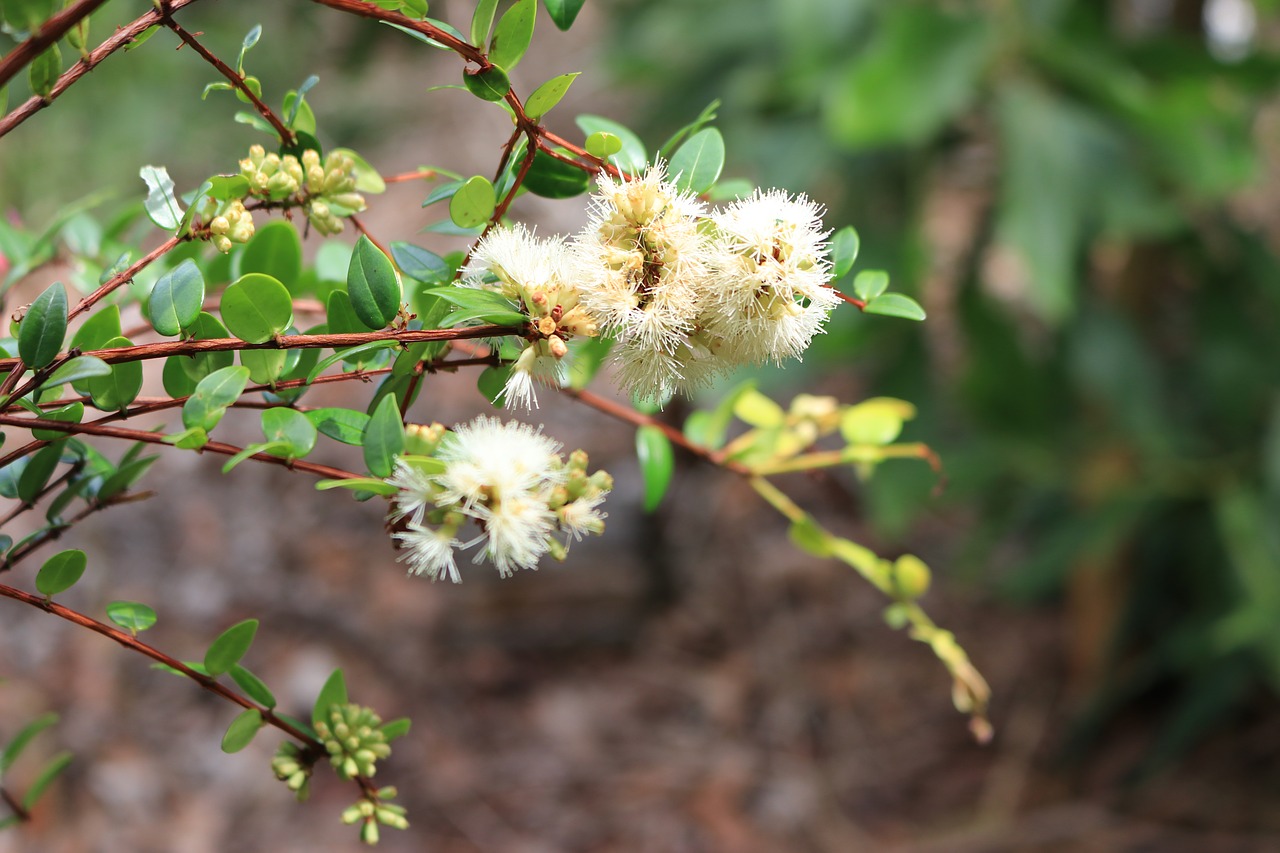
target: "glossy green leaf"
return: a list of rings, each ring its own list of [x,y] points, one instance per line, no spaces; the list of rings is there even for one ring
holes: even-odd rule
[[[860,246],[859,236],[853,226],[846,226],[835,233],[831,242],[832,275],[836,278],[843,277],[851,270],[857,258]]]
[[[451,199],[464,182],[463,180],[450,180],[435,186],[422,203],[422,207],[427,207],[442,200]]]
[[[526,175],[523,186],[532,193],[541,197],[557,199],[575,197],[586,192],[590,184],[590,175],[582,169],[558,159],[541,150],[536,153],[532,164]]]
[[[100,501],[107,501],[131,487],[160,457],[156,455],[135,459],[122,463],[117,470],[104,480],[98,491],[97,496]]]
[[[584,4],[586,0],[544,0],[545,6],[555,25],[562,31],[567,31],[572,25]]]
[[[299,281],[302,271],[302,247],[300,237],[294,225],[286,221],[273,221],[257,229],[240,254],[239,270],[242,274],[259,273],[277,279],[292,293],[299,293]]]
[[[230,667],[229,673],[234,682],[242,689],[248,698],[268,708],[275,708],[277,701],[273,693],[259,677],[239,664],[237,663]]]
[[[470,44],[483,49],[493,23],[499,0],[479,0],[470,24]]]
[[[619,138],[622,142],[622,147],[612,161],[623,172],[638,173],[645,169],[648,159],[644,144],[636,134],[628,128],[607,118],[589,114],[582,114],[575,119],[575,123],[584,134],[589,135],[600,132],[607,132]]]
[[[122,328],[120,318],[120,309],[116,304],[106,306],[96,306],[85,321],[73,335],[71,341],[71,346],[84,351],[103,349],[108,341],[122,335]]]
[[[219,369],[230,366],[234,363],[235,355],[232,351],[204,353],[192,356],[174,356],[167,360],[163,373],[164,388],[171,396],[180,397],[189,395],[201,379]],[[230,334],[220,320],[208,312],[202,312],[188,333],[197,340],[228,338]],[[181,381],[182,376],[186,377],[186,382]]]
[[[114,363],[109,374],[84,379],[83,385],[96,407],[104,411],[113,411],[125,409],[140,393],[143,382],[143,364],[139,361]],[[118,337],[107,342],[104,349],[122,348],[132,346],[132,342],[128,338]]]
[[[17,482],[17,497],[29,504],[36,501],[45,487],[61,459],[62,449],[61,443],[44,447],[31,457],[29,462],[20,472]]]
[[[183,424],[188,428],[202,428],[207,432],[213,430],[221,420],[227,408],[239,399],[249,379],[249,370],[242,366],[231,366],[217,370],[200,380],[192,394],[183,405]]]
[[[41,386],[41,390],[47,390],[66,383],[76,383],[85,379],[110,374],[111,366],[97,357],[91,356],[79,356],[65,362],[58,367]]]
[[[461,186],[450,200],[449,209],[451,221],[463,228],[472,228],[484,225],[494,213],[496,200],[493,184],[487,179],[478,175],[470,178]]]
[[[67,423],[81,423],[85,409],[83,402],[77,401],[53,410],[46,410],[41,414],[41,419]],[[35,439],[46,441],[55,441],[67,437],[68,433],[60,430],[50,429],[33,429],[32,434]]]
[[[42,98],[48,98],[62,71],[62,58],[59,46],[55,43],[38,55],[31,63],[28,69],[28,80],[32,93]]]
[[[47,762],[26,790],[22,800],[22,805],[25,810],[29,811],[34,808],[49,786],[66,768],[74,758],[72,753],[64,751],[55,756]]]
[[[258,619],[249,619],[240,622],[227,629],[212,642],[205,653],[204,660],[205,669],[209,675],[215,677],[227,671],[241,660],[251,646],[259,624]]]
[[[246,350],[239,352],[240,363],[249,370],[249,378],[256,384],[272,385],[281,378],[285,371],[289,353],[284,350],[265,349],[267,350]]]
[[[202,273],[193,260],[187,259],[162,275],[156,282],[151,292],[147,305],[147,316],[152,325],[161,335],[175,336],[195,323],[202,309],[205,291],[205,282]]]
[[[853,282],[854,290],[857,297],[866,301],[872,300],[884,293],[889,283],[889,277],[886,272],[878,270],[865,270],[858,273]]]
[[[311,718],[312,723],[327,721],[329,709],[335,705],[345,705],[349,702],[347,688],[342,670],[336,668],[322,687],[313,706]]]
[[[658,154],[658,158],[664,160],[670,160],[672,154],[685,139],[695,134],[715,120],[721,103],[719,99],[714,99],[705,107],[693,121],[676,130],[660,148]]]
[[[318,435],[317,429],[303,413],[293,409],[284,407],[277,407],[263,411],[261,421],[264,436],[267,442],[282,444],[282,449],[275,455],[283,455],[289,458],[303,458],[314,448]]]
[[[365,357],[369,354],[399,346],[395,340],[380,340],[345,348],[318,362],[311,370],[307,378],[308,383],[313,382],[328,367],[340,360],[358,365],[366,363]]]
[[[546,114],[564,97],[574,80],[580,76],[580,72],[559,75],[552,78],[541,85],[531,93],[525,103],[526,114],[532,119],[537,120]]]
[[[386,496],[390,496],[398,493],[398,487],[390,484],[381,479],[375,478],[350,478],[346,479],[330,479],[317,482],[315,488],[322,491],[338,488],[343,488]]]
[[[510,376],[512,369],[511,365],[489,366],[479,374],[476,381],[478,392],[496,408],[503,408],[503,401],[506,384]]]
[[[533,35],[537,8],[537,0],[517,0],[499,19],[489,46],[488,55],[490,61],[508,71],[513,70],[528,49]]]
[[[495,65],[479,71],[470,68],[464,69],[463,76],[465,87],[469,92],[482,100],[493,102],[502,101],[511,87],[509,79],[503,69]]]
[[[319,432],[341,443],[358,446],[363,445],[363,434],[371,417],[363,412],[350,409],[333,407],[310,410],[306,415],[316,427]]]
[[[67,328],[68,302],[67,293],[61,282],[55,282],[40,294],[27,310],[19,327],[18,336],[18,354],[28,366],[39,369],[49,365],[57,358],[65,338]]]
[[[263,343],[284,332],[292,322],[292,302],[289,292],[281,282],[273,277],[257,273],[251,273],[241,277],[226,288],[221,301],[220,309],[223,320],[232,334],[249,343]]]
[[[363,432],[364,459],[369,471],[377,477],[389,477],[393,471],[395,457],[403,451],[405,442],[403,425],[396,396],[390,395],[383,398],[373,412]]]
[[[177,230],[183,216],[183,210],[174,193],[174,184],[165,167],[145,166],[140,171],[140,176],[147,186],[148,194],[144,204],[144,209],[153,222],[159,227],[167,231]]]
[[[156,612],[150,607],[139,602],[123,601],[113,601],[106,606],[106,613],[110,621],[134,635],[153,626],[157,620]]]
[[[36,588],[44,596],[53,596],[70,588],[82,577],[87,565],[87,557],[84,551],[77,550],[65,550],[48,558],[36,575]]]
[[[241,751],[250,744],[258,732],[265,724],[261,713],[256,707],[244,711],[235,718],[229,726],[224,735],[221,744],[222,751],[231,754]]]
[[[598,158],[607,160],[622,150],[623,144],[621,138],[604,130],[590,134],[585,141],[585,147],[588,153]]]
[[[917,321],[922,321],[926,318],[926,314],[922,307],[912,298],[902,294],[894,293],[884,293],[869,301],[867,306],[863,309],[865,313],[897,317]]]
[[[383,329],[397,316],[401,305],[402,289],[400,280],[390,259],[365,236],[361,235],[357,242],[350,261],[347,278],[347,293],[353,309],[363,324],[372,330]]]
[[[46,729],[58,723],[60,718],[58,714],[53,712],[47,712],[29,723],[16,733],[0,753],[0,776],[12,766],[25,749],[36,736]]]
[[[410,731],[412,722],[410,718],[400,718],[383,723],[379,728],[388,742],[392,741],[407,734]]]
[[[448,281],[452,276],[453,270],[440,256],[424,248],[405,242],[392,242],[391,248],[394,261],[404,275],[424,284],[441,284]]]
[[[527,316],[517,311],[511,310],[480,308],[464,308],[451,312],[439,320],[439,328],[451,328],[471,321],[478,320],[485,324],[521,328],[525,328],[530,320]]]
[[[718,179],[724,166],[725,150],[723,138],[718,129],[710,127],[699,131],[682,144],[671,157],[667,170],[670,177],[677,187],[699,194],[706,192]]]
[[[674,466],[674,454],[670,440],[657,426],[646,425],[638,428],[636,434],[636,450],[644,485],[644,511],[649,512],[656,510],[668,488],[672,477]]]

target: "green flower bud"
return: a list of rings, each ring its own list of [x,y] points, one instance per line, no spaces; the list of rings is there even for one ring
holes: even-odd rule
[[[216,235],[225,235],[230,229],[230,224],[225,216],[218,216],[209,222],[210,233]]]
[[[215,235],[211,241],[215,248],[222,254],[227,254],[232,248],[232,242],[227,236]]]

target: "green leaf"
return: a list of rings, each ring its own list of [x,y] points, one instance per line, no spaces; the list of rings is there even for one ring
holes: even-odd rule
[[[253,673],[237,663],[231,666],[229,672],[232,679],[245,693],[250,699],[268,708],[275,708],[277,701],[273,693],[261,679]]]
[[[887,445],[896,440],[902,431],[904,421],[915,418],[916,408],[906,401],[885,397],[869,399],[846,409],[841,413],[840,428],[842,437],[850,444]]]
[[[28,79],[32,93],[42,98],[48,98],[62,71],[62,58],[59,46],[55,43],[38,55],[31,63],[28,69]]]
[[[614,341],[608,337],[598,336],[577,341],[570,344],[573,354],[569,366],[570,371],[569,386],[577,390],[581,390],[587,387],[601,367],[614,346]]]
[[[924,143],[969,104],[978,93],[981,77],[995,40],[992,36],[994,17],[974,14],[962,15],[941,8],[911,4],[889,4],[871,44],[854,55],[854,61],[828,99],[824,115],[833,138],[851,149],[882,145]]]
[[[317,429],[304,413],[285,407],[275,407],[262,412],[261,423],[265,439],[270,443],[280,443],[283,447],[283,455],[289,458],[303,458],[313,449],[318,436]]]
[[[699,131],[691,137],[674,152],[668,165],[668,172],[677,187],[700,195],[711,188],[719,177],[724,165],[725,149],[723,138],[718,129],[710,127]]]
[[[638,173],[644,170],[648,159],[644,144],[636,134],[625,126],[606,118],[589,114],[583,114],[576,117],[575,122],[583,133],[589,135],[600,132],[606,132],[618,137],[622,142],[622,148],[612,162],[623,172]]]
[[[148,186],[148,195],[143,205],[148,215],[157,226],[167,231],[177,230],[183,216],[183,211],[174,193],[174,184],[165,167],[145,166],[140,170],[140,176]]]
[[[858,234],[852,226],[846,226],[834,234],[831,242],[832,272],[834,278],[840,278],[847,274],[852,268],[859,252],[860,242]]]
[[[49,786],[65,769],[73,759],[73,753],[64,751],[53,758],[47,763],[28,788],[23,797],[22,804],[24,809],[28,811],[33,809]]]
[[[345,705],[349,702],[347,688],[342,670],[336,668],[322,687],[313,706],[311,721],[315,723],[323,721],[327,722],[329,709],[335,705]]]
[[[306,415],[320,433],[344,444],[359,446],[363,445],[363,434],[371,417],[363,412],[350,409],[333,407],[310,410]]]
[[[354,163],[352,174],[356,182],[354,191],[365,194],[379,194],[384,192],[386,188],[386,183],[379,173],[360,154],[349,148],[334,148],[332,153],[339,153],[351,159]]]
[[[732,412],[740,419],[754,427],[765,429],[782,426],[786,418],[786,412],[773,400],[752,388],[746,388],[735,399]]]
[[[113,474],[106,478],[98,490],[97,496],[100,501],[107,501],[124,491],[133,485],[159,457],[154,455],[123,463]]]
[[[607,160],[622,150],[623,141],[617,136],[604,130],[590,134],[585,141],[585,147],[588,153],[603,160]]]
[[[244,350],[239,353],[241,364],[249,370],[249,376],[252,381],[259,384],[273,385],[284,373],[289,355],[289,351],[279,350]]]
[[[0,776],[12,767],[21,754],[33,739],[44,730],[58,723],[60,718],[58,714],[53,712],[47,712],[26,725],[13,737],[0,754]]]
[[[113,601],[106,606],[106,613],[110,621],[134,635],[153,626],[157,619],[156,612],[150,607],[142,603],[127,601]]]
[[[240,175],[214,175],[207,182],[207,193],[208,197],[218,201],[228,201],[232,199],[241,199],[248,194],[250,187],[247,179]]]
[[[449,209],[451,221],[463,228],[472,228],[484,225],[494,213],[496,200],[493,184],[487,179],[478,175],[470,178],[460,187],[450,200]]]
[[[67,423],[81,423],[84,413],[84,404],[78,401],[53,410],[46,410],[41,414],[41,419]],[[35,439],[46,441],[56,441],[67,437],[69,433],[58,430],[50,429],[33,429],[32,434]]]
[[[488,37],[495,16],[498,0],[479,0],[471,21],[470,30],[470,44],[482,49]]]
[[[143,382],[143,365],[141,361],[113,363],[109,374],[83,379],[83,386],[96,407],[104,411],[124,410],[137,396],[141,390]],[[132,342],[126,337],[118,337],[106,342],[104,349],[111,349],[132,346]]]
[[[564,96],[580,72],[561,74],[552,78],[541,85],[529,96],[525,103],[526,114],[532,119],[537,120],[551,110]]]
[[[205,291],[204,277],[194,261],[188,258],[161,276],[156,282],[151,292],[147,306],[147,316],[155,330],[164,336],[175,336],[195,323],[202,309]]]
[[[547,198],[557,199],[574,197],[585,193],[590,183],[590,177],[587,172],[580,168],[551,156],[544,151],[538,150],[524,180],[523,186],[535,195]]]
[[[357,242],[349,264],[347,279],[347,293],[353,309],[363,324],[373,330],[384,329],[397,315],[401,307],[402,287],[391,260],[366,236],[362,235]]]
[[[424,284],[440,284],[448,281],[452,275],[452,268],[438,255],[428,250],[406,242],[391,242],[391,248],[394,261],[404,275]]]
[[[59,462],[62,454],[62,444],[55,444],[44,447],[33,456],[18,476],[17,485],[17,496],[25,503],[34,503],[48,482]]]
[[[232,754],[242,750],[249,745],[264,724],[261,712],[256,708],[244,710],[232,721],[222,739],[221,748],[224,753]]]
[[[410,731],[412,719],[406,717],[385,722],[378,728],[389,742],[405,735]]]
[[[349,478],[345,479],[330,479],[317,482],[315,488],[322,491],[337,488],[343,488],[386,496],[394,495],[399,491],[397,487],[377,478]]]
[[[28,366],[38,369],[48,366],[57,358],[65,338],[67,326],[68,302],[66,290],[60,282],[55,282],[40,294],[27,310],[19,327],[18,336],[18,354]]]
[[[853,282],[854,290],[857,297],[865,301],[873,300],[880,296],[887,289],[889,282],[889,277],[886,272],[878,270],[865,270],[858,273]]]
[[[226,288],[220,306],[222,317],[232,334],[249,343],[265,343],[285,331],[292,322],[292,302],[289,292],[281,282],[273,277],[257,273],[251,273],[241,277]]]
[[[556,26],[562,31],[567,31],[572,25],[584,4],[586,0],[544,0],[545,7]]]
[[[234,363],[235,356],[234,352],[210,352],[189,356],[174,356],[167,359],[163,374],[165,390],[173,397],[186,396],[192,392],[201,379],[219,369],[230,366]],[[188,332],[194,340],[218,339],[227,338],[230,334],[220,320],[208,312],[203,312]]]
[[[926,314],[922,307],[912,298],[899,293],[886,293],[878,296],[868,302],[867,306],[863,309],[865,313],[897,317],[917,321],[922,321],[926,318]]]
[[[479,320],[486,324],[523,328],[528,324],[529,318],[518,311],[482,308],[467,308],[453,311],[439,320],[439,328],[450,328],[474,320]]]
[[[705,107],[693,121],[678,129],[660,148],[658,154],[659,159],[668,160],[684,138],[697,133],[705,126],[714,121],[721,103],[719,99],[714,99]]]
[[[398,343],[393,340],[380,340],[345,348],[322,360],[313,367],[307,377],[307,382],[312,383],[327,368],[341,359],[359,365],[364,363],[363,356],[369,353],[397,347]],[[342,293],[335,290],[335,294]]]
[[[495,65],[479,71],[468,68],[464,70],[464,85],[469,92],[482,100],[493,102],[502,101],[511,87],[509,78],[502,68]]]
[[[489,366],[477,376],[477,388],[481,395],[496,408],[503,408],[502,400],[506,385],[512,370],[512,365]]]
[[[369,471],[375,476],[384,478],[390,476],[394,468],[395,457],[403,451],[405,442],[403,425],[395,395],[388,395],[379,402],[363,432],[364,459]]]
[[[671,443],[667,436],[656,426],[646,425],[638,428],[636,435],[636,450],[644,484],[644,510],[651,513],[657,508],[666,492],[671,480],[674,466],[674,455]]]
[[[72,337],[70,346],[85,351],[103,349],[108,340],[122,336],[122,328],[120,320],[120,309],[116,304],[103,307],[96,307]]]
[[[489,46],[488,57],[491,62],[509,71],[514,69],[529,47],[533,35],[536,15],[536,0],[517,0],[503,15],[499,20]]]
[[[302,246],[297,230],[291,222],[275,221],[258,228],[240,255],[239,270],[242,274],[258,273],[278,279],[291,293],[297,294],[302,271]]]
[[[298,90],[291,90],[285,93],[282,105],[286,126],[293,130],[315,135],[316,129],[316,120],[312,109],[305,99],[305,92],[317,83],[319,78],[315,75],[311,75]]]
[[[463,185],[464,181],[460,180],[452,180],[437,185],[428,195],[421,205],[424,208],[443,200],[452,198],[459,188]]]
[[[258,619],[250,619],[239,622],[227,629],[210,644],[204,656],[204,666],[210,676],[215,677],[229,670],[243,658],[253,642],[259,623]]]
[[[108,375],[111,371],[111,366],[95,356],[79,356],[65,362],[58,367],[41,386],[41,390],[47,390],[66,383],[76,383],[87,378]]]

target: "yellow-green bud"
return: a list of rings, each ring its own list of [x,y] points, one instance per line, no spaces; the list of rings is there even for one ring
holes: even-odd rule
[[[210,222],[209,227],[210,233],[216,235],[225,235],[230,229],[230,224],[225,216],[217,216]]]

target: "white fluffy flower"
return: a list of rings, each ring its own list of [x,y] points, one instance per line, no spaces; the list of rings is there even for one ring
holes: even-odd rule
[[[400,490],[392,500],[393,505],[392,520],[398,520],[408,517],[412,524],[422,524],[426,513],[436,507],[435,497],[438,490],[431,476],[418,467],[401,460],[397,460],[393,475],[386,481]]]
[[[718,353],[724,358],[739,363],[779,362],[802,354],[840,300],[826,284],[831,276],[820,206],[802,195],[794,198],[779,190],[768,190],[736,202],[712,216],[717,231],[709,263],[713,278],[714,303],[701,316],[707,332],[723,341]]]
[[[576,277],[583,305],[596,319],[602,329],[619,341],[619,363],[653,352],[673,354],[694,330],[706,280],[706,240],[699,230],[704,205],[665,179],[662,165],[656,165],[634,180],[617,180],[601,174],[592,202],[590,222],[576,242]],[[680,384],[679,374],[657,374],[655,386]],[[657,397],[656,387],[636,386],[638,392]],[[656,370],[664,363],[660,357],[649,361]]]
[[[410,573],[420,575],[425,574],[434,581],[447,578],[456,584],[461,581],[452,551],[461,544],[446,530],[410,522],[404,530],[393,535],[405,551],[397,560],[408,562]]]
[[[561,445],[531,426],[513,421],[506,424],[497,419],[482,416],[465,425],[460,425],[442,441],[437,457],[446,464],[446,470],[435,479],[443,489],[440,501],[459,502],[466,512],[481,502],[499,501],[554,484],[561,478],[557,453]]]

